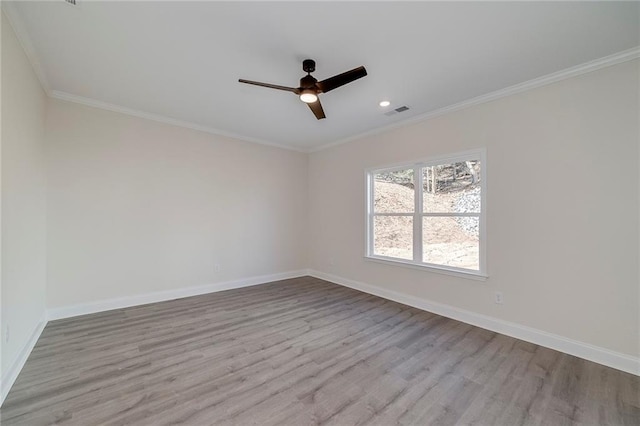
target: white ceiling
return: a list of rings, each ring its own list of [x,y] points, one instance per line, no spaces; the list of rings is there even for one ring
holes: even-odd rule
[[[186,122],[220,133],[307,151],[395,124],[488,93],[638,46],[640,42],[639,2],[606,2],[534,3],[512,2],[343,2],[339,3],[289,2],[92,2],[79,0],[79,7],[68,6],[63,0],[11,4],[10,15],[25,45],[30,46],[50,91],[65,98],[70,95]],[[317,60],[315,76],[320,80],[364,64],[369,76],[321,96],[327,119],[319,121],[294,94],[237,83],[238,77],[294,87],[304,74],[300,64],[305,57]],[[411,107],[407,112],[387,117],[384,112],[403,105]],[[377,105],[385,98],[393,104],[385,110]]]

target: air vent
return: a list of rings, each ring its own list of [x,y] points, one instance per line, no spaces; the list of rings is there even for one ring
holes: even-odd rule
[[[73,6],[77,6],[77,1],[79,0],[65,0],[63,1],[69,5]]]
[[[387,116],[390,116],[409,110],[410,108],[406,106],[402,106],[390,111],[383,113]]]

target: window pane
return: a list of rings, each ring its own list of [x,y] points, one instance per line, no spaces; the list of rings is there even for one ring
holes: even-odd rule
[[[415,206],[414,201],[415,197],[414,192],[414,175],[413,168],[399,171],[378,173],[374,174],[374,213],[409,213],[414,212]]]
[[[431,166],[422,168],[423,178],[423,211],[429,213],[479,213],[481,206],[480,200],[481,194],[480,180],[481,176],[480,161],[470,161]]]
[[[429,263],[475,270],[479,270],[479,217],[423,217],[423,261]]]
[[[376,216],[374,219],[374,254],[379,255],[411,260],[413,259],[413,217],[401,216]]]

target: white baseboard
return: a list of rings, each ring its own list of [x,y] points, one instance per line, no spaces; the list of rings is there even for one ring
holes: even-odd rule
[[[308,275],[411,306],[486,329],[546,347],[633,374],[640,376],[640,359],[638,358],[521,325],[394,291],[314,270],[298,270],[268,275],[258,276],[201,286],[157,292],[134,296],[107,300],[51,309],[41,319],[17,357],[5,374],[1,377],[0,402],[1,406],[38,340],[48,321],[127,307],[251,286]]]
[[[54,320],[67,318],[111,310],[182,298],[227,290],[263,284],[275,281],[299,277],[308,275],[308,270],[298,270],[280,273],[251,277],[228,281],[193,287],[175,289],[119,298],[98,301],[49,309],[47,313],[48,320]]]
[[[446,305],[387,289],[314,270],[309,270],[309,275],[318,278],[374,295],[463,322],[555,350],[633,374],[640,376],[640,358],[616,352],[589,344],[518,324]]]
[[[45,312],[32,332],[28,340],[22,348],[15,359],[1,379],[0,400],[0,406],[3,404],[5,399],[32,351],[47,323],[46,312]]]
[[[201,286],[162,291],[127,297],[106,300],[50,309],[46,311],[18,356],[1,380],[0,407],[4,401],[38,340],[48,321],[128,307],[163,301],[172,300],[187,297],[268,283],[281,280],[310,275],[307,269],[252,277],[222,282]]]

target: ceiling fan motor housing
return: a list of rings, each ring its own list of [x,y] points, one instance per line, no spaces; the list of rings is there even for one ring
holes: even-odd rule
[[[314,89],[316,92],[316,84],[317,80],[313,77],[310,75],[308,75],[300,79],[300,88],[305,89]]]

